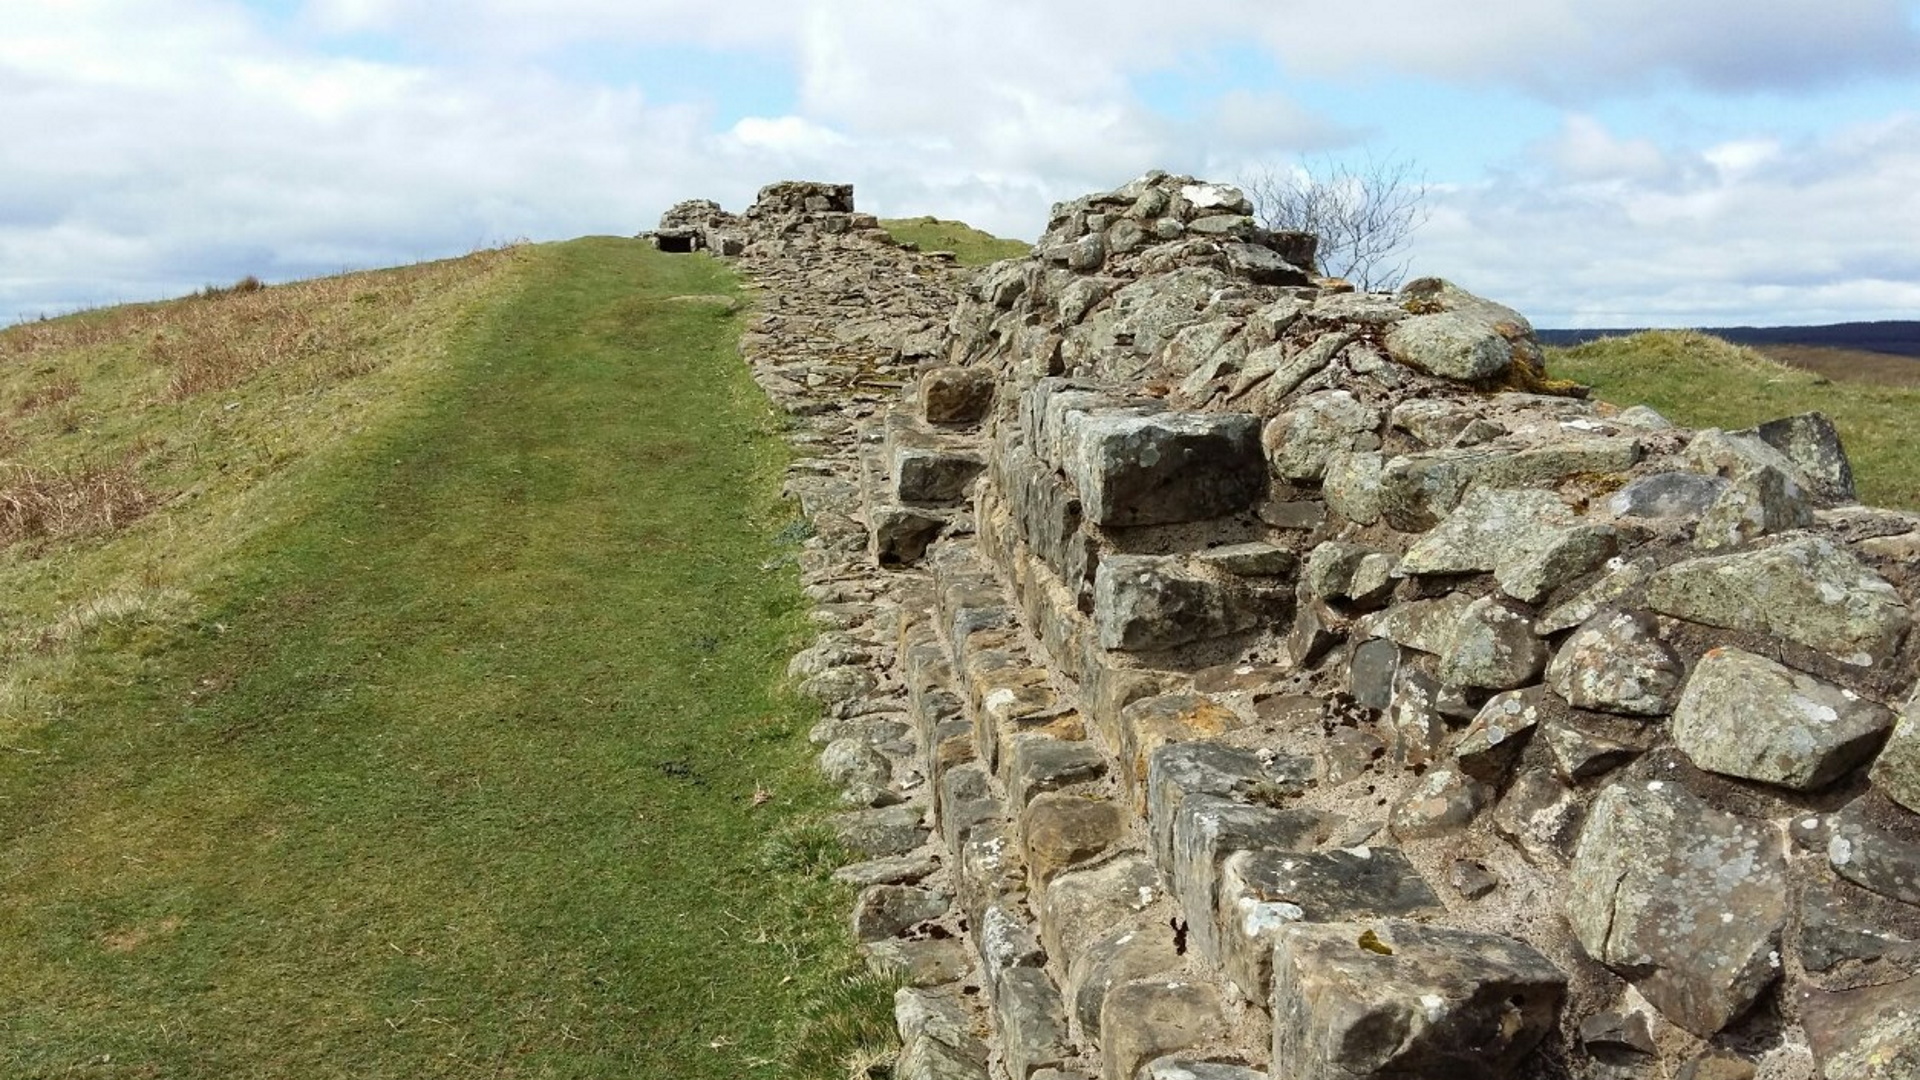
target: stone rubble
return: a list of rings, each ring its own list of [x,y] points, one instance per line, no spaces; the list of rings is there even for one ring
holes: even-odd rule
[[[912,1080],[1314,1080],[1321,1078],[1883,1078],[1920,1076],[1920,702],[1915,693],[1920,518],[1854,505],[1851,471],[1831,423],[1813,413],[1734,432],[1682,430],[1645,408],[1615,410],[1552,378],[1524,317],[1434,277],[1374,295],[1316,276],[1312,238],[1260,229],[1234,187],[1159,173],[1058,206],[1032,255],[973,270],[893,242],[841,184],[775,183],[740,216],[699,200],[672,208],[651,237],[662,249],[728,256],[757,291],[741,351],[797,450],[786,484],[808,522],[796,556],[819,634],[790,668],[797,687],[821,702],[821,768],[845,794],[835,830],[851,861],[834,876],[861,891],[851,924],[873,970],[899,982],[897,1077]]]

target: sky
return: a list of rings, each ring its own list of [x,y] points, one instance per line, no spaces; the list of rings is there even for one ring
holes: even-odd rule
[[[854,183],[858,207],[885,216],[938,215],[1025,240],[1038,238],[1052,202],[1118,186],[1155,167],[1221,181],[1370,162],[1405,162],[1428,184],[1408,266],[1516,307],[1542,327],[1774,325],[1920,317],[1920,0],[1347,0],[1206,0],[1191,6],[1136,0],[6,0],[0,3],[0,325],[105,304],[172,296],[251,274],[275,281],[438,258],[518,239],[541,241],[648,229],[671,203],[700,196],[743,210],[761,185],[786,177]]]

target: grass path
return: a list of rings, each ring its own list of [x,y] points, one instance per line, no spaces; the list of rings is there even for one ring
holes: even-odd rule
[[[66,719],[0,757],[0,1075],[150,1077],[797,1077],[822,1049],[802,1026],[809,1002],[843,992],[845,895],[826,883],[816,833],[800,821],[826,799],[808,771],[804,711],[774,690],[801,623],[801,600],[773,539],[787,517],[773,498],[783,457],[764,404],[732,350],[737,322],[705,297],[733,290],[725,272],[705,258],[664,258],[629,240],[591,239],[536,250],[514,295],[480,315],[454,350],[449,377],[404,422],[374,434],[308,482],[297,522],[258,534],[225,568],[199,618],[181,628],[102,633],[60,693]]]

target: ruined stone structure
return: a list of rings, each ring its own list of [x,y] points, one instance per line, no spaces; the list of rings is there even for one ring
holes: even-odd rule
[[[1646,408],[1613,409],[1550,379],[1524,317],[1434,278],[1376,295],[1313,277],[1311,238],[1260,231],[1234,188],[1157,174],[1059,207],[1032,256],[972,272],[894,245],[841,186],[775,184],[742,219],[684,203],[658,235],[697,233],[763,289],[743,350],[763,388],[797,418],[789,486],[815,529],[800,562],[821,635],[791,666],[803,690],[824,702],[821,764],[850,805],[837,830],[862,860],[839,874],[862,888],[852,924],[874,968],[899,975],[900,1077],[919,1080],[1502,1078],[1920,1077],[1920,709],[1914,696],[1920,517],[1857,505],[1838,437],[1813,413],[1738,432],[1680,430]]]

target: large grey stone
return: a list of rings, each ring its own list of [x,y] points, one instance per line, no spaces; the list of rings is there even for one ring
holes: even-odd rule
[[[1548,712],[1541,706],[1542,690],[1534,688],[1500,693],[1487,700],[1454,747],[1453,756],[1460,771],[1484,783],[1499,786],[1531,735]]]
[[[1780,837],[1771,824],[1716,811],[1674,781],[1657,780],[1611,785],[1595,800],[1577,846],[1568,892],[1567,913],[1577,939],[1588,954],[1623,975],[1671,1021],[1704,1038],[1712,1036],[1751,1005],[1779,973],[1778,950],[1787,912],[1787,867]]]
[[[873,942],[892,937],[922,922],[938,918],[950,909],[951,899],[944,894],[908,885],[875,885],[863,890],[857,899],[852,918],[852,928],[855,939],[862,942]]]
[[[1404,647],[1436,655],[1446,652],[1455,635],[1455,627],[1475,599],[1463,593],[1452,592],[1435,599],[1402,603],[1362,620],[1358,627],[1361,634],[1369,638],[1385,638]]]
[[[1806,536],[1760,549],[1683,561],[1656,572],[1647,585],[1647,603],[1658,612],[1707,625],[1772,634],[1862,667],[1887,660],[1907,633],[1912,616],[1892,586],[1847,551],[1824,537]]]
[[[1263,430],[1262,440],[1271,470],[1277,476],[1292,480],[1320,480],[1324,476],[1329,456],[1337,451],[1372,450],[1380,444],[1376,432],[1380,422],[1379,411],[1361,404],[1348,390],[1333,390],[1306,395],[1288,412],[1272,419]]]
[[[1254,850],[1307,851],[1328,839],[1334,822],[1327,814],[1305,808],[1285,809],[1239,803],[1214,795],[1194,794],[1182,801],[1175,812],[1171,840],[1171,859],[1163,864],[1163,875],[1180,904],[1193,951],[1217,964],[1223,961],[1215,918],[1221,863],[1235,852]]]
[[[900,1080],[988,1080],[987,1065],[984,1054],[979,1057],[929,1036],[904,1037],[900,1054],[893,1068],[893,1076]]]
[[[1072,429],[1072,451],[1063,465],[1081,496],[1088,519],[1108,528],[1204,520],[1247,510],[1265,489],[1266,467],[1259,443],[1259,422],[1251,415],[1225,413],[1165,413],[1148,416],[1093,414],[1082,415]]]
[[[1920,813],[1920,692],[1916,694],[1906,705],[1890,738],[1876,761],[1871,774],[1875,788],[1909,810]]]
[[[1813,522],[1812,505],[1795,480],[1779,468],[1767,467],[1731,480],[1699,520],[1694,533],[1694,546],[1703,550],[1717,550],[1741,546],[1763,537],[1808,526]]]
[[[1351,521],[1365,525],[1376,523],[1382,516],[1382,481],[1385,456],[1376,452],[1335,452],[1328,455],[1323,475],[1322,493],[1329,508]]]
[[[1617,535],[1608,527],[1583,523],[1554,493],[1531,489],[1477,488],[1469,492],[1445,522],[1421,539],[1403,558],[1399,571],[1410,574],[1493,572],[1503,591],[1521,601],[1535,604],[1557,587],[1600,566],[1617,548]]]
[[[1245,605],[1237,604],[1220,582],[1189,570],[1184,559],[1168,556],[1118,555],[1102,559],[1095,576],[1093,620],[1101,647],[1129,651],[1171,648],[1231,633],[1252,626],[1258,616]]]
[[[922,821],[924,811],[919,806],[902,805],[884,808],[856,811],[837,815],[833,822],[834,833],[842,846],[857,854],[869,857],[883,857],[904,855],[923,845],[929,833]]]
[[[1084,1042],[1097,1042],[1101,1035],[1102,1011],[1108,994],[1116,987],[1133,980],[1173,970],[1183,965],[1182,953],[1173,924],[1167,920],[1143,921],[1124,925],[1099,938],[1072,957],[1063,989],[1072,1031]]]
[[[1512,938],[1395,920],[1288,926],[1279,934],[1274,950],[1272,1076],[1289,1080],[1403,1080],[1414,1077],[1471,1077],[1495,1080],[1508,1076],[1553,1028],[1567,977],[1533,947]]]
[[[1311,853],[1259,850],[1237,852],[1222,862],[1213,934],[1219,945],[1222,970],[1248,1001],[1261,1002],[1268,998],[1275,938],[1287,927],[1300,922],[1317,923],[1371,917],[1400,916],[1440,910],[1440,899],[1400,849],[1389,847],[1358,847]]]
[[[1636,517],[1657,520],[1680,519],[1697,519],[1713,506],[1729,483],[1720,477],[1690,472],[1671,472],[1647,475],[1633,480],[1607,500],[1607,511],[1618,517]]]
[[[1912,905],[1920,905],[1920,844],[1894,834],[1875,822],[1856,801],[1827,818],[1814,819],[1826,835],[1826,852],[1829,864],[1841,877],[1883,896]]]
[[[1446,378],[1467,381],[1481,380],[1506,370],[1513,361],[1513,351],[1508,341],[1483,322],[1457,313],[1443,312],[1435,314],[1414,316],[1397,323],[1387,333],[1385,341],[1389,354],[1396,361],[1418,370]]]
[[[1606,611],[1589,618],[1561,647],[1548,669],[1549,686],[1574,707],[1637,716],[1661,716],[1671,710],[1684,674],[1684,664],[1661,638],[1654,620],[1640,612]]]
[[[1674,710],[1672,729],[1676,743],[1701,769],[1805,791],[1822,788],[1873,757],[1893,724],[1893,714],[1881,705],[1760,656],[1730,647],[1711,650],[1699,660]]]
[[[1151,860],[1144,856],[1130,853],[1114,856],[1098,864],[1060,874],[1048,887],[1040,914],[1042,942],[1048,957],[1071,958],[1113,927],[1127,922],[1162,896],[1159,879]]]
[[[1798,469],[1807,486],[1820,497],[1830,502],[1851,502],[1856,498],[1853,473],[1837,431],[1830,419],[1817,411],[1762,423],[1751,432],[1759,439],[1783,453]]]
[[[1044,971],[1038,968],[1023,967],[1007,971],[1000,981],[994,1000],[1003,1063],[1013,1080],[1027,1080],[1040,1068],[1062,1064],[1072,1057],[1063,1002],[1060,993]]]
[[[1459,770],[1443,767],[1428,771],[1394,808],[1388,821],[1393,837],[1404,842],[1450,835],[1464,831],[1492,796],[1490,790],[1477,779]]]
[[[1155,860],[1171,879],[1178,864],[1178,833],[1185,803],[1200,796],[1274,808],[1303,793],[1312,781],[1314,764],[1309,758],[1268,752],[1264,754],[1211,741],[1173,741],[1151,752],[1147,762],[1147,819]]]
[[[1495,690],[1506,690],[1533,683],[1547,665],[1548,651],[1544,643],[1534,635],[1531,621],[1493,597],[1482,597],[1469,604],[1455,624],[1440,657],[1438,677],[1446,686]]]

